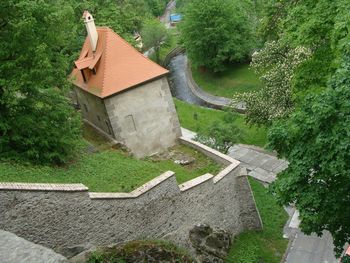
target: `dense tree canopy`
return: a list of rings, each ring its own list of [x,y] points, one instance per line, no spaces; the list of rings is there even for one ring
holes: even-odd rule
[[[156,62],[159,63],[160,59],[159,55],[160,49],[161,46],[167,44],[167,42],[170,36],[164,24],[157,20],[153,19],[154,20],[150,20],[146,23],[145,23],[144,27],[141,32],[142,40],[143,40],[144,48],[147,49],[153,48],[156,56]]]
[[[253,31],[253,23],[248,10],[250,10],[250,3],[246,1],[230,0],[192,0],[184,7],[184,19],[180,27],[184,44],[188,55],[192,62],[198,66],[204,66],[214,71],[222,71],[225,67],[225,62],[239,62],[249,58],[253,48],[255,47],[255,39]]]
[[[275,89],[280,91],[281,97],[270,96],[269,87],[272,86],[267,83],[260,93],[245,95],[244,99],[248,102],[247,106],[248,110],[248,120],[253,123],[264,124],[270,124],[273,119],[287,115],[302,98],[309,92],[316,92],[326,86],[329,79],[332,75],[339,65],[340,53],[340,48],[346,41],[346,37],[348,33],[348,24],[349,18],[347,1],[343,0],[332,1],[324,0],[317,1],[307,0],[305,1],[269,0],[264,9],[262,21],[262,36],[269,42],[274,41],[278,43],[278,48],[271,49],[268,44],[258,53],[265,54],[274,61],[277,58],[284,60],[284,52],[287,50],[296,50],[300,49],[309,50],[311,54],[303,63],[298,63],[298,66],[293,68],[288,74],[290,78],[286,86],[286,78],[277,78],[273,80]],[[290,106],[283,108],[279,107],[280,113],[276,116],[268,110],[272,106],[283,105],[287,100]],[[276,68],[275,74],[278,71],[284,75],[283,68]],[[258,106],[261,106],[261,111],[258,110]],[[264,78],[263,73],[260,77]],[[267,117],[271,117],[269,121]]]
[[[151,12],[154,16],[161,16],[164,12],[165,9],[168,2],[168,0],[145,0]]]
[[[315,232],[320,234],[324,229],[330,231],[340,253],[344,244],[350,241],[350,155],[350,56],[346,56],[343,64],[338,70],[327,88],[319,94],[315,93],[307,95],[301,105],[288,119],[279,121],[275,123],[269,134],[270,145],[283,157],[287,158],[290,163],[288,169],[281,173],[273,186],[273,190],[282,204],[295,203],[300,212],[300,217],[302,221],[301,228],[307,233]]]
[[[294,48],[301,47],[311,49],[311,57],[294,70],[291,86],[291,95],[295,109],[281,119],[274,122],[268,136],[270,147],[276,151],[290,162],[289,167],[278,176],[278,180],[273,184],[272,189],[282,204],[294,203],[300,212],[302,230],[308,233],[315,232],[320,234],[323,229],[331,232],[335,241],[337,251],[341,253],[344,243],[350,241],[350,210],[349,206],[350,196],[350,67],[350,7],[347,0],[329,1],[325,0],[315,1],[310,0],[300,1],[273,1],[269,4],[276,7],[266,18],[264,25],[267,38],[276,39],[285,47]]]
[[[68,89],[67,77],[68,61],[67,48],[71,39],[75,37],[75,26],[73,20],[73,9],[62,1],[51,3],[39,0],[35,1],[17,1],[2,1],[0,5],[0,136],[0,157],[25,159],[39,163],[61,163],[67,161],[75,151],[80,135],[80,122],[78,116],[70,105],[66,95]]]

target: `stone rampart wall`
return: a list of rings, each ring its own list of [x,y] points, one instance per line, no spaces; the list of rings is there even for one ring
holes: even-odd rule
[[[145,238],[166,239],[191,250],[189,239],[189,230],[198,224],[205,224],[223,229],[234,235],[248,229],[261,229],[262,225],[247,178],[238,161],[205,146],[187,139],[181,138],[182,142],[198,149],[228,166],[217,175],[206,174],[178,186],[174,173],[169,171],[157,177],[130,193],[95,193],[89,192],[86,186],[79,184],[35,184],[13,183],[0,183],[0,228],[11,232],[30,241],[49,247],[60,253],[67,255],[67,251],[72,247],[89,243],[96,246],[105,245],[122,241]]]

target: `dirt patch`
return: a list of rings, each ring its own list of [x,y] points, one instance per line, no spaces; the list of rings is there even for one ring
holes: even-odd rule
[[[197,151],[187,146],[179,144],[175,146],[168,149],[168,150],[158,154],[152,156],[147,159],[149,159],[155,162],[159,161],[170,160],[176,164],[183,166],[190,170],[194,169],[198,169],[206,167],[208,164],[212,162],[212,160],[200,152]]]

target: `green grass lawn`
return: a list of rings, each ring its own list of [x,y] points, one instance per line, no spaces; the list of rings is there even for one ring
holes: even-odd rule
[[[230,65],[226,71],[219,73],[213,73],[206,70],[204,71],[199,68],[192,67],[192,72],[193,78],[198,85],[204,90],[214,95],[223,97],[232,98],[235,93],[241,93],[246,92],[255,91],[261,88],[261,83],[256,74],[249,68],[249,64],[237,64],[233,65]]]
[[[255,231],[248,231],[241,234],[236,237],[230,250],[226,263],[254,263],[258,262],[273,263],[279,263],[287,247],[288,241],[282,237],[283,228],[288,218],[288,216],[284,209],[277,204],[274,198],[261,183],[250,178],[249,179],[254,195],[263,223],[264,230],[259,232]]]
[[[175,103],[181,126],[190,130],[204,132],[215,121],[220,121],[225,113],[223,111],[206,108],[191,104],[186,103],[182,101],[175,99]],[[249,144],[264,147],[266,143],[266,129],[253,126],[249,126],[245,123],[244,119],[244,115],[236,113],[236,118],[235,122],[238,127],[242,129],[243,133],[242,139],[239,143]]]
[[[197,151],[184,145],[178,145],[171,149],[172,152],[184,154],[195,158],[195,163],[186,166],[182,166],[174,163],[174,160],[161,158],[149,158],[138,160],[120,150],[109,147],[105,140],[91,129],[85,127],[84,134],[97,149],[104,150],[96,153],[82,153],[78,160],[65,167],[36,166],[23,164],[12,162],[0,162],[0,181],[5,182],[57,183],[82,183],[88,187],[92,191],[115,192],[128,192],[134,189],[159,175],[164,172],[170,170],[176,172],[176,178],[179,184],[206,173],[211,173],[216,174],[221,168],[218,164]]]

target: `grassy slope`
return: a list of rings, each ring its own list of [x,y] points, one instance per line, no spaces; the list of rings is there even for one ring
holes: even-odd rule
[[[196,82],[201,88],[214,95],[219,96],[231,98],[235,93],[240,93],[254,91],[260,89],[262,84],[252,69],[249,68],[249,64],[237,64],[235,65],[231,65],[228,69],[221,73],[214,73],[206,71],[204,72],[197,68],[192,68],[193,77]]]
[[[207,128],[216,120],[221,120],[225,112],[218,110],[210,109],[186,103],[175,99],[176,107],[180,121],[182,127],[195,131],[203,131]],[[245,124],[243,115],[237,113],[236,123],[238,127],[242,129],[244,134],[241,143],[254,145],[262,147],[266,144],[266,130],[263,128],[254,127],[254,126],[251,127]]]
[[[274,198],[259,182],[249,178],[249,179],[260,214],[263,222],[264,230],[260,232],[252,231],[248,231],[237,236],[234,241],[226,261],[228,263],[254,263],[258,262],[275,263],[279,263],[287,247],[288,240],[283,238],[282,235],[283,227],[288,218],[287,214],[282,207],[277,204]]]
[[[99,149],[104,149],[104,151],[91,154],[83,153],[77,161],[66,167],[35,166],[9,162],[0,162],[0,181],[15,182],[50,183],[82,183],[89,187],[90,191],[116,192],[127,192],[132,190],[143,184],[164,172],[170,170],[176,172],[176,178],[179,184],[206,173],[216,173],[220,170],[220,166],[213,161],[202,154],[188,147],[181,145],[175,147],[176,151],[179,151],[195,158],[196,160],[194,165],[183,166],[176,164],[171,160],[161,160],[157,161],[148,159],[138,160],[119,150],[112,149],[106,145],[105,140],[91,130],[84,128],[84,137],[88,139]]]

